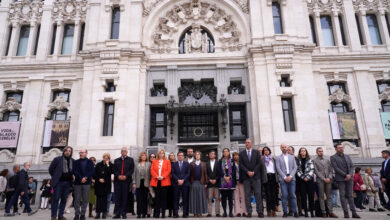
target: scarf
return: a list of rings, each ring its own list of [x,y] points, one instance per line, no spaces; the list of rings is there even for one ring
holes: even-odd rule
[[[63,173],[70,173],[72,170],[72,165],[70,156],[69,158],[68,158],[64,156],[62,157],[63,159]]]
[[[268,166],[270,161],[272,160],[272,156],[271,155],[265,156],[267,155],[264,155],[264,159],[266,166]]]
[[[222,160],[222,168],[224,175],[221,179],[221,188],[225,188],[229,189],[232,188],[232,182],[233,180],[231,178],[229,183],[226,182],[224,178],[226,176],[231,176],[232,172],[231,164],[231,160],[230,159],[226,160],[224,157]]]

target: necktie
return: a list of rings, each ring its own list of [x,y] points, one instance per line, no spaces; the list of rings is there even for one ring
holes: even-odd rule
[[[124,158],[122,158],[122,162],[121,175],[123,175],[124,171]]]
[[[252,151],[248,150],[248,159],[251,160],[251,152]]]
[[[179,162],[179,167],[181,171],[182,166],[182,162]]]

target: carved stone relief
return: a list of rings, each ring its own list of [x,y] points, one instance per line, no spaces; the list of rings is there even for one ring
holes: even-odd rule
[[[8,150],[1,150],[0,153],[0,161],[3,163],[10,163],[14,162],[15,158],[15,154]]]
[[[144,8],[143,12],[143,16],[148,16],[150,13],[160,2],[166,1],[168,0],[144,0],[143,4]],[[248,0],[224,0],[227,1],[232,1],[236,3],[241,9],[244,13],[248,14],[249,13],[249,9]]]
[[[363,12],[368,11],[379,11],[377,10],[384,11],[388,11],[388,8],[390,4],[390,1],[388,0],[352,0],[355,11],[359,11]]]
[[[7,111],[11,112],[14,111],[21,111],[19,110],[23,107],[22,106],[19,102],[17,102],[15,98],[11,97],[4,103],[4,104],[0,106],[0,119],[4,118],[3,117],[3,113]]]
[[[223,10],[217,7],[216,4],[212,4],[198,0],[192,0],[192,1],[176,5],[171,10],[167,12],[165,16],[160,18],[157,26],[154,31],[152,38],[154,43],[153,51],[160,53],[170,52],[172,50],[177,50],[177,45],[172,39],[174,33],[178,31],[177,27],[182,24],[195,23],[200,20],[204,21],[206,24],[210,24],[214,29],[220,33],[220,37],[219,40],[222,45],[218,45],[224,50],[239,50],[242,46],[240,39],[241,33],[238,29],[231,15],[229,15]],[[192,44],[192,48],[202,42],[202,39],[198,40],[194,39]]]
[[[384,101],[390,101],[390,88],[386,88],[380,95],[379,93],[379,99],[381,102]]]
[[[56,22],[77,21],[85,21],[86,14],[87,10],[87,5],[88,1],[86,0],[61,0],[57,1],[53,2],[52,16],[53,20],[58,21]]]
[[[66,101],[64,100],[62,96],[57,96],[57,98],[53,102],[48,105],[48,109],[49,108],[47,117],[49,118],[52,111],[55,110],[60,110],[60,111],[64,110],[68,110],[70,106],[70,104]]]
[[[61,150],[57,148],[53,148],[43,155],[42,154],[41,161],[44,162],[51,162],[55,157],[60,156],[62,155],[62,151]]]
[[[329,100],[330,102],[341,103],[341,102],[350,103],[351,99],[349,95],[344,93],[345,92],[341,89],[340,88],[336,89],[329,97]]]
[[[43,1],[38,1],[22,0],[20,1],[16,1],[12,3],[10,3],[9,12],[8,10],[9,16],[8,20],[9,19],[10,23],[17,23],[21,24],[26,23],[30,24],[32,22],[40,21],[42,14],[43,10],[42,9]]]
[[[307,0],[307,3],[309,12],[315,14],[319,16],[320,13],[325,13],[323,12],[332,13],[330,12],[338,14],[337,13],[342,10],[343,6],[343,1],[341,0]]]

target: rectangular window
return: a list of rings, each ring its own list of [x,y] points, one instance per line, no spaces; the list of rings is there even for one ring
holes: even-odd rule
[[[380,94],[384,91],[385,91],[386,88],[390,87],[390,82],[386,81],[378,81],[377,83],[378,93]]]
[[[16,56],[26,56],[27,50],[28,42],[30,31],[30,26],[22,26],[20,30],[19,40],[18,45]]]
[[[105,91],[108,92],[115,92],[116,88],[113,81],[110,81],[106,82],[106,87]]]
[[[283,32],[283,27],[282,22],[281,11],[280,4],[277,2],[273,2],[272,4],[272,8],[273,18],[274,28],[275,34],[282,34]]]
[[[347,44],[346,40],[344,27],[343,18],[340,14],[338,17],[340,29],[342,41],[343,45],[346,46]]]
[[[286,76],[282,76],[281,79],[280,83],[280,87],[290,87],[291,85],[290,80],[288,75]]]
[[[356,14],[355,13],[355,18],[357,26],[359,37],[360,43],[361,45],[365,45],[363,38],[363,36],[361,28],[360,20],[358,15]]]
[[[114,114],[114,103],[105,103],[104,106],[104,117],[103,132],[103,136],[113,136],[113,132]]]
[[[382,101],[384,102],[381,102],[382,107],[382,111],[385,112],[390,112],[390,102],[386,101]]]
[[[327,16],[322,16],[320,17],[322,33],[323,37],[324,46],[335,46],[334,35],[333,31],[332,20],[330,16],[326,15]]]
[[[382,42],[381,38],[378,24],[376,15],[374,14],[367,14],[366,18],[367,18],[368,29],[369,31],[371,42],[371,44],[376,45],[381,45],[382,43]]]
[[[15,122],[19,121],[20,113],[19,111],[6,111],[3,115],[3,121],[14,122]]]
[[[55,48],[55,42],[56,38],[57,26],[58,25],[54,24],[53,27],[52,37],[51,42],[50,55],[53,55]]]
[[[14,98],[18,103],[22,103],[23,93],[21,92],[8,92],[6,95],[6,100],[8,100],[10,98]]]
[[[112,16],[111,31],[111,39],[117,39],[119,38],[119,34],[120,18],[120,8],[114,8],[112,12]]]
[[[294,115],[292,103],[292,99],[290,98],[282,98],[282,106],[284,122],[285,130],[287,132],[295,131]]]
[[[347,93],[345,83],[341,82],[336,82],[338,83],[331,82],[333,83],[328,83],[328,89],[329,95],[333,94],[336,90],[337,89],[341,89],[346,95]]]
[[[79,47],[79,51],[82,51],[83,50],[84,38],[85,27],[85,23],[82,23],[81,28],[80,36]]]
[[[53,93],[53,97],[52,101],[54,102],[57,98],[59,96],[61,96],[62,97],[64,101],[69,102],[70,91],[64,90],[66,91],[54,91]]]
[[[229,113],[230,137],[231,141],[245,141],[247,134],[246,112],[246,110],[245,105],[235,105],[233,106],[229,106]]]
[[[51,120],[64,121],[69,119],[68,116],[68,110],[64,109],[66,110],[55,110],[51,112],[51,118],[50,118]]]
[[[166,143],[167,133],[167,124],[167,120],[165,110],[164,108],[151,108],[150,130],[150,145],[153,146],[157,146],[159,142],[160,143]]]
[[[66,55],[68,55],[72,53],[72,49],[74,33],[74,24],[66,24],[64,28],[64,33],[62,46],[62,50],[61,54]]]
[[[338,112],[342,113],[344,112],[348,112],[348,105],[346,103],[342,102],[340,103],[333,103],[329,104],[331,105],[331,111],[334,112]]]
[[[37,31],[37,32],[35,43],[33,56],[34,55],[38,54],[37,53],[39,39],[40,35],[40,31],[41,25],[39,25]]]
[[[310,25],[312,38],[312,42],[318,46],[317,40],[316,31],[313,18],[312,16],[309,16]]]
[[[12,33],[12,28],[13,30],[12,26],[10,26],[8,32],[8,36],[6,50],[4,54],[6,56],[8,56],[8,52],[9,50],[10,44]]]

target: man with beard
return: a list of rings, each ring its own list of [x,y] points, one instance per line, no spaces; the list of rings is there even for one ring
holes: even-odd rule
[[[58,220],[65,220],[67,219],[63,216],[67,198],[72,184],[73,178],[72,174],[73,170],[73,163],[74,161],[72,157],[73,149],[70,147],[65,147],[63,151],[63,155],[55,158],[51,163],[49,168],[49,172],[51,176],[51,184],[53,188],[54,193],[52,197],[51,208],[51,219],[56,220],[58,215]],[[59,200],[61,201],[59,205]]]
[[[185,160],[187,162],[190,164],[194,161],[194,156],[193,158],[194,154],[193,156],[194,153],[193,148],[187,148],[187,156]]]

